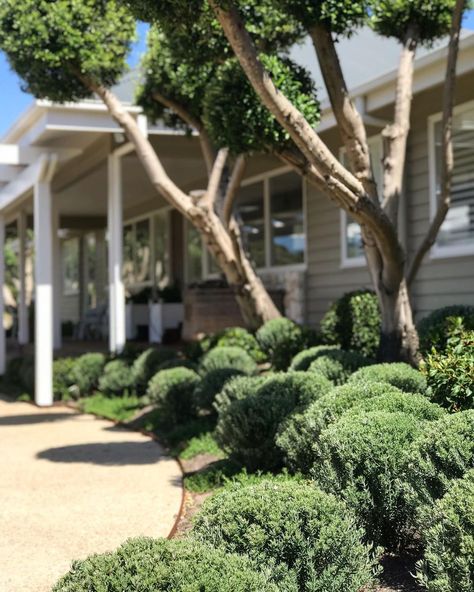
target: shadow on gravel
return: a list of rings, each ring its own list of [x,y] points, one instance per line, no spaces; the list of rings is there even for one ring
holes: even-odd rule
[[[53,422],[58,421],[74,419],[74,414],[66,413],[40,413],[36,414],[15,415],[0,417],[0,426],[11,426],[28,425]]]

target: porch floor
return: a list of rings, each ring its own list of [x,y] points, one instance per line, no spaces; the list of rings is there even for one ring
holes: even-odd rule
[[[75,412],[67,407],[38,408],[28,403],[13,402],[0,398],[0,519],[2,534],[0,538],[0,591],[5,592],[47,592],[58,578],[68,570],[72,560],[114,549],[129,537],[146,536],[167,536],[172,529],[180,507],[182,494],[182,476],[178,464],[166,455],[157,443],[139,433],[116,427],[110,422]]]

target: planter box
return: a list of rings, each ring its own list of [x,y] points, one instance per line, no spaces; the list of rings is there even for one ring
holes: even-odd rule
[[[184,318],[184,304],[180,303],[150,303],[148,308],[149,314],[148,324],[149,326],[149,341],[152,343],[161,343],[164,332],[168,329],[178,329],[183,324]]]
[[[139,327],[148,326],[149,324],[149,304],[126,303],[126,336],[127,340],[135,340],[139,335]]]

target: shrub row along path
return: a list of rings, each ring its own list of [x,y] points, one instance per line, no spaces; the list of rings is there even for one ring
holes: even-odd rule
[[[108,422],[61,407],[41,409],[26,403],[10,402],[0,398],[0,591],[5,592],[47,592],[58,578],[69,569],[72,560],[113,549],[129,537],[141,536],[167,536],[173,527],[180,508],[182,493],[182,476],[177,462],[168,457],[157,443],[139,433],[119,428]]]

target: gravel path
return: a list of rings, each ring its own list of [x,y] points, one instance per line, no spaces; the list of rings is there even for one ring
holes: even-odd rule
[[[182,477],[178,464],[167,456],[157,443],[138,433],[115,427],[109,422],[62,407],[40,409],[26,403],[10,402],[0,399],[0,592],[48,592],[58,577],[68,570],[72,560],[113,549],[128,538],[142,535],[153,536],[167,536],[173,527],[180,508],[182,496]]]

